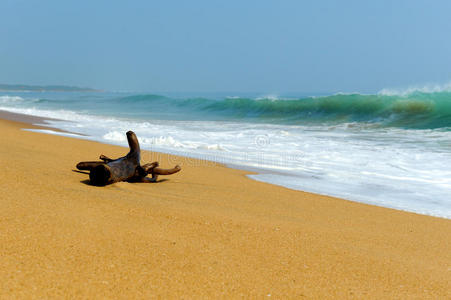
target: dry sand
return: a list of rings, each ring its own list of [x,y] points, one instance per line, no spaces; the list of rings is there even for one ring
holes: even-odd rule
[[[120,183],[104,187],[95,187],[87,184],[88,175],[71,171],[79,160],[94,160],[101,154],[113,157],[123,156],[128,149],[93,142],[19,130],[32,125],[0,119],[0,180],[0,298],[96,298],[100,297],[115,298],[294,298],[386,298],[451,299],[451,220],[430,217],[291,190],[254,181],[245,176],[246,172],[232,169],[213,163],[154,153],[144,152],[142,156],[145,162],[159,160],[162,167],[171,167],[177,163],[184,167],[180,173],[167,177],[166,181],[152,184]]]

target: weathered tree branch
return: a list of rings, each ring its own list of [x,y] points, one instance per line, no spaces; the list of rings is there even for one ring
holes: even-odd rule
[[[126,133],[130,151],[126,156],[116,159],[109,158],[104,155],[100,155],[101,161],[90,161],[78,163],[76,167],[80,170],[90,170],[90,181],[92,185],[102,186],[120,181],[139,182],[156,182],[159,175],[170,175],[178,172],[182,169],[178,165],[171,169],[164,169],[157,167],[159,166],[158,161],[140,166],[140,148],[138,140],[135,134],[131,131]],[[153,175],[151,178],[145,177],[149,174]]]

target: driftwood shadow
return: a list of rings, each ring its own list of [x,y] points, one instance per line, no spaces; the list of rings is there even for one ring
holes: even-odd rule
[[[89,172],[76,170],[73,170],[71,171],[79,173],[89,175]]]
[[[99,186],[92,184],[90,180],[88,179],[84,179],[86,180],[81,180],[80,183],[82,183],[86,185],[92,186],[96,186],[99,187]],[[162,183],[170,180],[168,179],[160,179],[154,182],[151,183]],[[132,184],[133,184],[138,182],[128,182]],[[79,172],[82,173],[84,172]]]
[[[90,180],[88,179],[84,180],[82,180],[79,182],[87,185],[92,185],[93,186],[90,182]]]

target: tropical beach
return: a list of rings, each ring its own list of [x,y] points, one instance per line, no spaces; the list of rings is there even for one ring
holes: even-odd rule
[[[444,38],[451,29],[451,1],[438,0],[432,5],[424,1],[294,1],[98,1],[0,1],[0,299],[428,299],[451,299],[451,55],[451,40]]]
[[[1,204],[1,297],[15,298],[42,297],[91,298],[100,297],[129,298],[166,297],[177,298],[221,297],[330,298],[402,298],[445,299],[450,297],[451,259],[451,220],[400,211],[292,190],[252,180],[245,176],[248,172],[229,168],[217,163],[152,152],[143,152],[142,159],[146,161],[158,160],[162,166],[182,165],[182,171],[158,183],[118,183],[104,187],[95,187],[88,184],[88,176],[74,171],[76,162],[103,154],[117,158],[127,152],[126,148],[89,141],[28,131],[23,128],[40,128],[20,121],[16,115],[13,121],[1,119],[1,163],[2,167]]]

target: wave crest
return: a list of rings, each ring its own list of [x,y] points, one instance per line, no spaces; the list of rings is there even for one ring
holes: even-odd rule
[[[405,97],[417,93],[428,94],[446,92],[451,92],[451,82],[444,84],[429,84],[421,86],[412,86],[405,88],[386,88],[379,91],[377,95],[386,96],[400,96]]]
[[[0,96],[0,103],[5,104],[15,103],[24,101],[24,99],[18,96]]]

